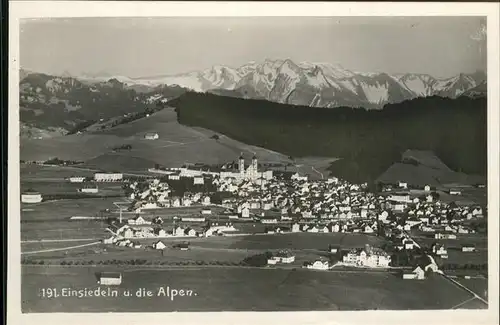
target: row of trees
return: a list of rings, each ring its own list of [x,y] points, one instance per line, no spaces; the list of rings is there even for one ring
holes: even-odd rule
[[[54,157],[43,162],[43,164],[48,165],[59,165],[57,166],[65,165],[63,166],[69,165],[73,165],[82,164],[83,162],[84,161],[68,160],[63,160],[56,157]]]
[[[467,263],[463,264],[453,263],[446,263],[448,264],[443,264],[441,268],[444,270],[468,270],[483,271],[487,271],[488,267],[487,263],[477,264]]]
[[[121,260],[117,259],[109,260],[64,260],[60,261],[50,260],[45,260],[23,259],[20,264],[27,265],[52,265],[71,266],[86,265],[90,266],[103,265],[159,265],[182,266],[205,266],[209,265],[216,266],[244,266],[248,264],[243,262],[229,261],[213,261],[195,260],[173,261],[139,259]]]

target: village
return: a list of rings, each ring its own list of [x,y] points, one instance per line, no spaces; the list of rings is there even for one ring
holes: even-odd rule
[[[439,191],[427,185],[420,189],[402,180],[396,184],[383,184],[378,192],[371,191],[366,184],[354,184],[332,177],[325,179],[312,179],[308,176],[297,173],[272,170],[260,171],[258,159],[253,156],[249,165],[241,155],[237,162],[215,167],[201,166],[174,168],[153,168],[148,171],[159,176],[125,181],[122,173],[95,173],[93,183],[108,182],[122,182],[128,201],[117,203],[119,217],[111,218],[107,230],[110,236],[103,239],[102,243],[126,248],[164,250],[171,247],[181,250],[189,250],[189,242],[198,238],[262,235],[266,236],[283,236],[294,233],[359,235],[379,237],[391,243],[382,247],[373,247],[366,243],[353,247],[343,247],[341,243],[332,241],[332,245],[316,249],[328,251],[330,255],[301,263],[303,268],[325,270],[341,267],[372,269],[406,268],[402,278],[423,279],[426,272],[439,269],[435,259],[442,261],[448,258],[447,246],[451,240],[457,241],[453,249],[459,248],[462,254],[475,252],[476,246],[456,239],[462,235],[477,232],[469,221],[485,219],[485,213],[480,205],[458,205],[454,202],[446,203],[440,199]],[[295,256],[290,250],[280,250],[267,257],[266,267],[276,267],[297,263]],[[398,254],[407,256],[413,254],[425,256],[424,260],[417,263],[407,258],[405,263],[394,259]],[[24,202],[41,200],[40,194],[31,192],[22,197]],[[175,187],[178,182],[188,183],[188,189],[180,195]],[[76,183],[85,183],[87,179],[75,175],[67,180]],[[460,196],[460,190],[449,189],[447,196]],[[88,192],[98,187],[83,185],[81,192]]]

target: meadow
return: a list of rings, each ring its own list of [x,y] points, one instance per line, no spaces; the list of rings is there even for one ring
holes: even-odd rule
[[[327,272],[305,270],[214,268],[194,268],[178,270],[158,270],[135,267],[48,267],[22,266],[22,312],[157,312],[180,311],[280,311],[323,310],[369,310],[448,309],[468,299],[470,295],[443,278],[437,276],[421,281],[408,281],[394,275],[380,272],[359,274],[355,273]],[[123,282],[117,289],[120,293],[120,297],[62,297],[49,299],[40,297],[41,288],[71,289],[97,288],[96,276],[100,271],[120,271],[123,275]],[[171,297],[157,296],[142,298],[136,297],[126,298],[121,295],[126,289],[134,293],[140,288],[157,292],[158,287],[167,287],[178,289],[193,290],[193,296],[176,297],[172,301]]]

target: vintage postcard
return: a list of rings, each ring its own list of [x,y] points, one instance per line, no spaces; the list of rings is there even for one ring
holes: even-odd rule
[[[498,324],[498,5],[492,4],[382,4],[383,9],[370,4],[246,3],[164,3],[47,2],[11,3],[9,142],[9,309],[12,324],[112,322],[136,324],[173,322],[214,323],[268,322],[385,324],[404,323]]]

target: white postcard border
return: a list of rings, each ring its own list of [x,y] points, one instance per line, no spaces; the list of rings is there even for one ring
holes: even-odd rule
[[[261,2],[145,2],[43,1],[10,1],[9,6],[9,91],[8,200],[8,236],[9,240],[7,286],[7,324],[87,324],[153,324],[176,323],[197,324],[201,323],[226,324],[251,324],[272,322],[294,324],[400,324],[498,324],[498,269],[499,227],[498,223],[499,209],[499,111],[499,5],[494,3],[351,3]],[[487,16],[488,76],[488,182],[489,294],[489,310],[419,311],[367,311],[345,312],[280,312],[168,313],[71,313],[21,314],[20,234],[19,131],[19,18],[65,17],[99,17],[220,16]]]

